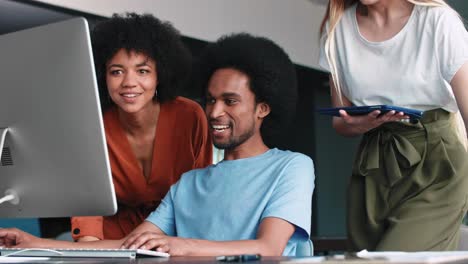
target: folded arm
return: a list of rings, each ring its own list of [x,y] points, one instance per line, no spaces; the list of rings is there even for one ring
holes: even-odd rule
[[[123,240],[101,240],[85,242],[78,242],[64,241],[49,239],[41,238],[37,237],[15,228],[7,228],[3,229],[0,229],[0,247],[19,248],[119,248]]]
[[[101,240],[77,242],[55,240],[51,239],[46,239],[37,237],[15,228],[0,228],[0,247],[19,248],[94,248],[120,248],[122,244],[127,238],[125,238],[118,240]],[[158,232],[162,233],[158,227],[148,222],[144,222],[137,227],[129,236],[146,232]]]
[[[73,240],[80,242],[91,241],[102,240],[104,236],[103,231],[103,216],[84,216],[80,217],[71,217],[72,236]]]
[[[266,217],[260,224],[256,239],[250,240],[224,241],[213,241],[165,236],[161,230],[154,232],[137,232],[129,237],[121,246],[125,248],[132,248],[155,249],[158,251],[167,252],[175,256],[187,255],[198,256],[233,255],[238,254],[258,254],[268,256],[280,256],[283,252],[287,244],[295,229],[294,225],[280,218]]]

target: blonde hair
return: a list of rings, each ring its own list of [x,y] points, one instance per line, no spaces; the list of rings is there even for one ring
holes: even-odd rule
[[[342,85],[339,77],[339,73],[336,61],[335,32],[336,27],[346,9],[360,1],[358,0],[330,0],[328,6],[325,16],[321,24],[320,32],[322,34],[326,33],[325,46],[324,44],[325,51],[325,55],[329,65],[332,80],[334,84],[336,94],[339,100],[338,102],[343,106],[342,94],[341,90]],[[466,150],[468,144],[466,131],[464,123],[459,111],[457,114],[455,128],[460,141],[464,144]],[[434,7],[447,7],[452,8],[443,0],[405,0],[415,5]],[[328,21],[328,28],[325,26]],[[452,9],[459,17],[458,13]]]

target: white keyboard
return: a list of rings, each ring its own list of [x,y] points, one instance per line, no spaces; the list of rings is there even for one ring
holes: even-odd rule
[[[52,257],[67,258],[71,257],[76,258],[128,258],[133,259],[137,257],[169,257],[170,255],[166,253],[149,250],[137,249],[71,249],[53,248],[49,249],[39,248],[0,248],[0,258],[11,257]]]

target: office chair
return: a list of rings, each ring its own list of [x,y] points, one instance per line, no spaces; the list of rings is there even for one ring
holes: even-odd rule
[[[308,240],[297,244],[296,251],[296,257],[304,257],[313,256],[314,254],[314,249],[312,241],[309,238]]]

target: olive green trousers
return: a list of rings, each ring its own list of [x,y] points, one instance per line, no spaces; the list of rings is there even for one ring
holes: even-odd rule
[[[395,250],[402,251],[457,250],[460,224],[467,209],[468,179],[468,154],[455,133],[454,122],[455,115],[439,109],[426,112],[418,123],[394,122],[387,123],[365,134],[359,147],[348,189],[348,214],[347,225],[350,250]]]

